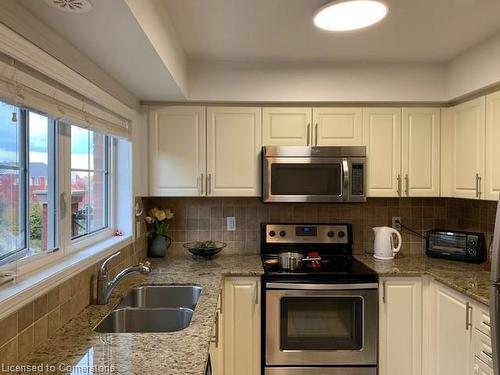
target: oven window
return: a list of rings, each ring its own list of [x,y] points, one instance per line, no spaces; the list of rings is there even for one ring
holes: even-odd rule
[[[321,195],[340,196],[342,192],[342,168],[340,164],[278,164],[271,164],[271,195]]]
[[[281,299],[280,338],[281,350],[360,350],[362,346],[363,316],[362,312],[363,302],[362,297],[341,296],[334,297],[285,297]]]

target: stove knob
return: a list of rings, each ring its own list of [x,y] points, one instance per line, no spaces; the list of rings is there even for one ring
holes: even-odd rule
[[[327,236],[331,238],[334,237],[335,233],[333,231],[329,231],[327,234]]]
[[[272,237],[274,237],[276,234],[276,232],[272,230],[272,231],[269,232],[269,236]]]
[[[345,236],[345,232],[343,231],[339,231],[338,233],[338,237],[341,238],[343,238]]]
[[[286,232],[284,231],[280,231],[279,234],[282,238],[283,237],[286,235]]]

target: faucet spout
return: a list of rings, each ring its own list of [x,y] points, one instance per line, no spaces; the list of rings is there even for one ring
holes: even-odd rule
[[[120,252],[117,252],[106,259],[101,266],[99,270],[97,284],[97,304],[107,304],[109,300],[110,295],[115,286],[126,276],[131,273],[138,272],[146,274],[151,272],[150,262],[140,263],[137,265],[128,267],[119,272],[111,281],[108,281],[109,276],[107,267],[110,260],[114,258],[120,254]]]

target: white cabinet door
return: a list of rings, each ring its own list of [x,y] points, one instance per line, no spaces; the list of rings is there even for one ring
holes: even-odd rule
[[[312,141],[312,130],[311,126],[312,116],[312,108],[304,108],[284,107],[280,108],[266,107],[263,110],[263,145],[288,146],[304,146],[311,145]]]
[[[402,121],[403,125],[402,129],[403,145],[402,159],[403,195],[417,197],[440,197],[440,108],[403,108],[402,113]]]
[[[379,338],[379,375],[420,375],[422,362],[422,278],[382,278],[379,308],[380,333]]]
[[[260,152],[262,145],[261,109],[250,107],[208,107],[207,112],[207,195],[212,196],[260,196],[261,185],[260,180]]]
[[[431,298],[430,305],[432,310],[431,314],[430,341],[431,374],[436,375],[468,375],[470,371],[472,359],[472,350],[471,346],[472,336],[472,323],[466,326],[466,322],[471,322],[471,314],[467,297],[437,282],[431,282]]]
[[[496,200],[499,198],[500,190],[500,110],[500,92],[496,92],[486,97],[486,169],[484,179],[484,198],[490,200]]]
[[[261,331],[260,310],[260,279],[256,277],[231,277],[225,279],[224,284],[223,306],[224,328],[224,368],[225,374],[232,375],[260,375],[260,335]]]
[[[206,129],[205,112],[205,107],[180,107],[168,107],[152,110],[149,117],[150,195],[157,196],[197,196],[201,194],[202,175],[205,171],[206,163],[206,140],[205,133]]]
[[[482,182],[480,179],[484,176],[485,154],[485,96],[459,105],[452,109],[450,129],[451,155],[451,193],[452,197],[463,198],[481,198]]]
[[[313,108],[313,145],[324,146],[363,146],[363,135],[362,112],[362,108]]]
[[[400,190],[401,186],[398,182],[398,177],[401,178],[401,108],[365,108],[363,111],[363,128],[365,143],[367,147],[367,192],[369,197],[395,197],[400,196]]]
[[[211,341],[209,350],[212,369],[212,375],[223,375],[224,366],[223,357],[223,321],[221,311],[222,306],[221,303],[221,296],[220,294],[218,301],[215,324],[213,328],[213,336]]]

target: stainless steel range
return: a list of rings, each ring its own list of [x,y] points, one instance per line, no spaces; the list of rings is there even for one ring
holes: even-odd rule
[[[350,224],[263,224],[261,254],[264,266],[263,287],[265,295],[263,307],[264,354],[263,359],[263,374],[270,375],[377,375],[378,317],[378,278],[375,273],[352,257],[352,228]]]

